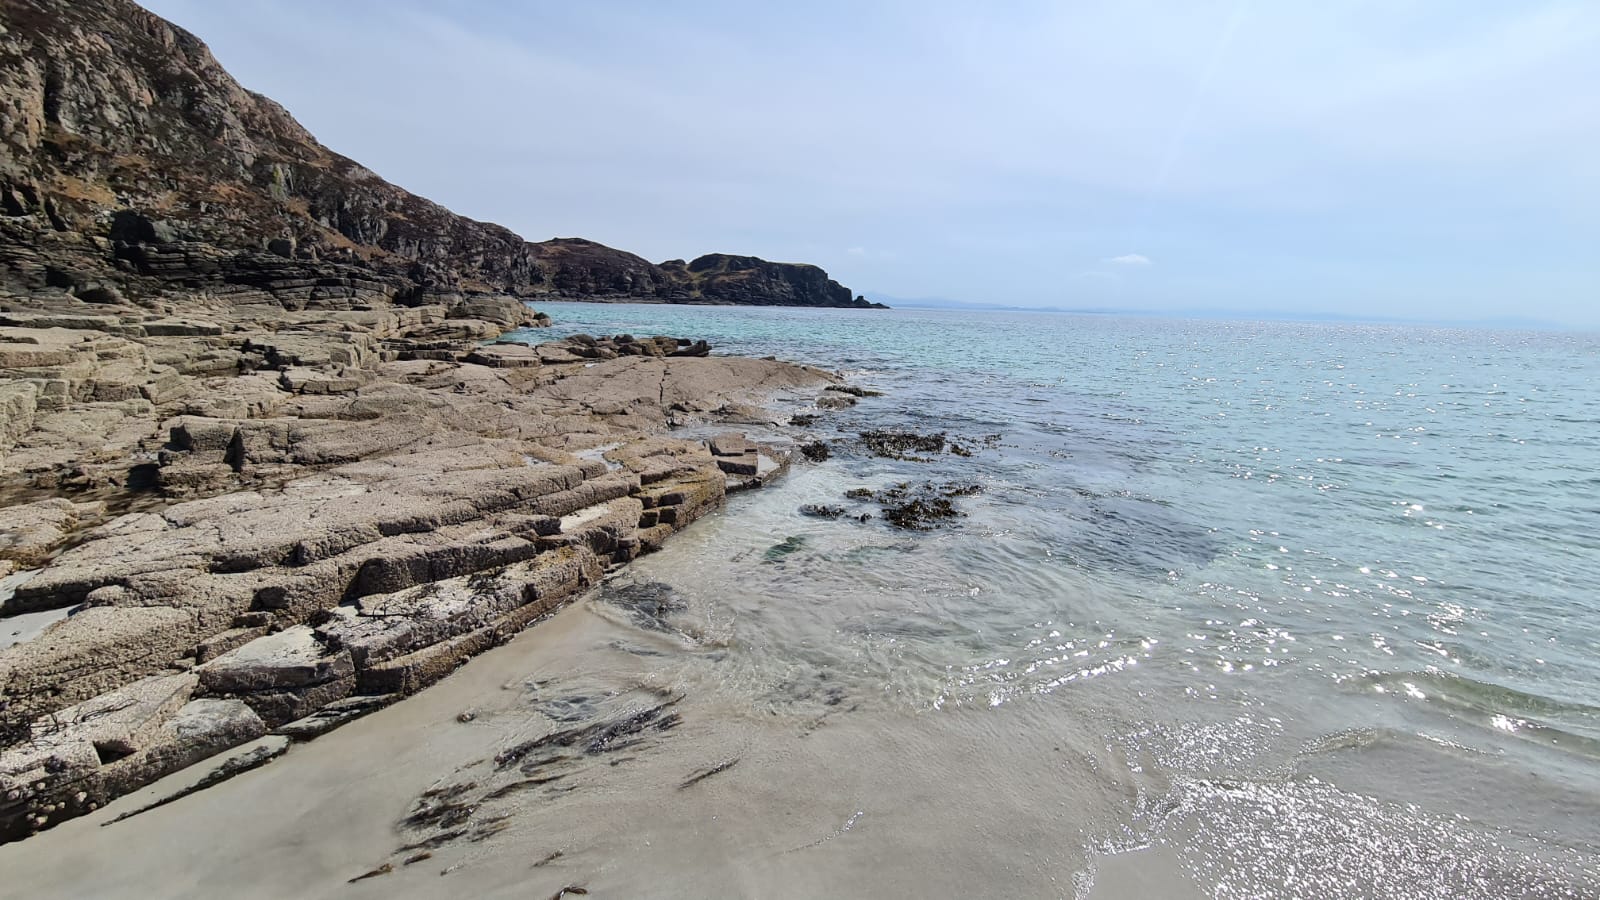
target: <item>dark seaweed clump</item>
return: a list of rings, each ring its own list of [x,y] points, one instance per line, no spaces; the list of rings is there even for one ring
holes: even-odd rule
[[[497,769],[504,770],[519,765],[525,774],[530,774],[562,749],[571,748],[590,756],[630,747],[640,742],[642,734],[647,730],[664,731],[677,726],[681,721],[679,714],[668,711],[682,698],[676,697],[669,701],[634,712],[622,718],[558,731],[540,738],[518,744],[497,754],[494,759]]]
[[[807,504],[800,507],[800,513],[805,516],[831,519],[841,517],[846,511],[842,506],[811,504]]]
[[[870,452],[879,457],[911,461],[928,461],[928,454],[942,453],[947,443],[945,432],[928,435],[905,431],[875,430],[860,433],[861,438]]]
[[[820,462],[828,459],[831,455],[831,450],[825,442],[819,440],[801,445],[799,449],[805,458],[813,462]]]
[[[670,616],[687,609],[687,603],[677,595],[672,586],[659,582],[629,584],[608,590],[603,595],[605,600],[628,611],[636,624],[648,630],[667,632],[674,630],[668,621]]]
[[[882,392],[851,385],[835,385],[827,387],[828,390],[846,394],[860,398],[883,396]]]
[[[764,554],[764,561],[770,563],[780,562],[788,556],[802,549],[806,541],[804,536],[789,536],[783,541],[770,547]]]
[[[940,484],[903,482],[894,486],[876,492],[863,488],[853,489],[845,495],[852,499],[873,500],[882,506],[884,519],[894,526],[902,529],[928,531],[947,520],[966,516],[956,506],[953,499],[978,493],[981,489],[977,484],[950,482]]]

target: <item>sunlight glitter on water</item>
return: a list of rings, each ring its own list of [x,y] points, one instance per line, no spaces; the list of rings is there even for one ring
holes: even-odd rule
[[[1527,383],[1530,362],[1597,350],[1560,335],[1517,344],[1518,358],[1478,334],[1344,326],[1217,324],[1031,316],[955,319],[946,314],[896,313],[839,328],[826,312],[584,308],[567,316],[589,331],[694,332],[736,352],[775,353],[858,369],[886,394],[817,426],[817,437],[835,441],[835,457],[733,507],[727,521],[645,563],[657,578],[693,588],[713,619],[729,623],[718,685],[755,696],[837,689],[846,716],[1035,717],[1064,732],[1099,723],[1142,786],[1128,804],[1102,759],[1079,775],[1105,794],[1110,835],[1127,831],[1172,863],[1174,883],[1202,884],[1212,896],[1258,896],[1292,884],[1323,896],[1498,896],[1512,885],[1528,896],[1581,896],[1596,882],[1594,854],[1560,849],[1594,838],[1600,792],[1600,613],[1592,601],[1593,563],[1562,543],[1582,538],[1581,493],[1548,487],[1590,467],[1600,447],[1577,426],[1531,413],[1501,386]],[[882,525],[798,518],[802,503],[838,503],[845,487],[919,479],[981,482],[953,524],[932,534],[898,534]],[[872,458],[849,440],[867,426],[1004,435],[993,449],[918,465]],[[1600,418],[1600,388],[1586,371],[1554,367],[1542,371],[1544,394],[1559,380],[1577,419]],[[1472,382],[1433,387],[1434,351],[1483,361]],[[986,747],[998,769],[1018,763],[1003,739]],[[1492,417],[1516,417],[1516,444],[1504,441]],[[1379,737],[1339,742],[1355,728]]]

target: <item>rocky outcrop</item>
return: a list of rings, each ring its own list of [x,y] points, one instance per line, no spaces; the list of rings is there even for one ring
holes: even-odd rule
[[[808,273],[749,282],[736,290],[703,290],[699,278],[590,241],[563,238],[532,245],[506,228],[466,218],[404,190],[322,145],[276,103],[234,82],[198,38],[126,0],[0,0],[0,283],[19,291],[59,288],[89,302],[113,302],[204,290],[232,302],[274,302],[291,309],[428,304],[474,295],[830,305],[851,305],[847,290],[791,287],[816,280]]]
[[[508,229],[469,220],[386,182],[373,173],[322,146],[277,104],[236,84],[199,39],[125,0],[5,0],[0,5],[0,124],[0,205],[8,218],[0,267],[15,285],[61,287],[89,300],[152,292],[173,284],[232,292],[263,288],[289,305],[330,299],[432,298],[461,293],[522,293],[545,284],[534,250]]]
[[[769,262],[755,257],[711,253],[686,264],[680,259],[662,263],[662,268],[682,291],[674,302],[699,302],[713,304],[839,307],[886,309],[883,304],[869,302],[862,296],[852,296],[850,291],[828,277],[825,271],[813,265]]]
[[[667,301],[684,294],[670,273],[638,256],[581,238],[557,238],[531,245],[545,278],[551,296],[565,299],[635,301]]]
[[[31,297],[0,326],[0,379],[31,388],[32,420],[18,414],[0,468],[0,564],[20,569],[0,616],[58,610],[64,614],[40,633],[0,650],[0,838],[17,838],[87,810],[181,766],[277,729],[301,739],[415,691],[586,591],[611,567],[661,546],[668,536],[721,506],[728,492],[757,485],[783,469],[788,454],[729,432],[705,441],[673,438],[666,429],[693,422],[750,421],[766,398],[788,392],[809,400],[835,379],[820,371],[769,360],[712,357],[706,343],[669,337],[577,336],[536,345],[491,342],[510,322],[521,310],[490,302],[371,311],[302,311],[264,321],[223,307],[180,317],[110,305],[115,315],[95,315],[80,298]]]

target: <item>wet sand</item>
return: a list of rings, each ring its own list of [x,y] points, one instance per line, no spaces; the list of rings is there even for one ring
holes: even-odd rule
[[[1028,796],[1035,784],[1052,784],[1071,768],[1062,761],[1078,749],[1024,721],[983,723],[965,716],[909,717],[890,722],[807,711],[799,715],[717,707],[717,693],[679,682],[671,656],[643,656],[651,636],[613,621],[615,614],[584,601],[470,664],[435,687],[303,746],[259,770],[116,824],[103,824],[193,779],[184,772],[25,842],[0,847],[0,867],[17,896],[320,897],[436,896],[442,891],[473,896],[550,896],[570,884],[610,896],[823,895],[903,894],[920,887],[936,894],[981,895],[1001,886],[1029,885],[1051,895],[1072,896],[1076,889],[1061,878],[1085,863],[1075,842],[1043,845],[1040,832],[1077,833],[1082,810],[1066,800],[1043,809]],[[638,685],[684,691],[681,725],[633,749],[573,765],[557,790],[520,795],[494,809],[509,825],[483,840],[451,842],[407,866],[422,850],[396,851],[413,836],[399,826],[422,793],[476,771],[495,753],[552,728],[545,716],[529,713],[529,680],[542,681],[541,691],[622,692]],[[997,772],[986,764],[999,728],[1026,770]],[[962,782],[929,783],[928,771],[969,772]],[[855,756],[896,763],[839,769],[838,760]],[[737,764],[684,788],[687,779],[731,759]],[[348,883],[388,863],[393,872]],[[930,741],[928,731],[947,727],[951,735]]]

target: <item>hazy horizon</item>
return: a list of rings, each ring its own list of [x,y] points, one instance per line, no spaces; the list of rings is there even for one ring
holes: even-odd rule
[[[1600,6],[1572,4],[1343,3],[1288,10],[1235,0],[1194,4],[1031,4],[984,12],[949,3],[751,9],[710,1],[669,11],[637,2],[527,8],[479,0],[438,8],[423,3],[152,0],[144,5],[199,35],[243,84],[280,102],[324,143],[400,185],[466,215],[504,224],[530,240],[579,235],[659,261],[717,251],[818,264],[856,292],[1016,306],[1182,314],[1229,309],[1260,316],[1325,314],[1438,321],[1533,320],[1583,328],[1600,325],[1600,167],[1591,150],[1600,136],[1600,107],[1581,92],[1600,77]]]
[[[865,291],[866,298],[896,309],[951,312],[1025,312],[1069,315],[1147,317],[1216,321],[1391,325],[1397,326],[1477,328],[1588,333],[1600,334],[1600,327],[1508,314],[1479,318],[1463,318],[1385,315],[1381,313],[1355,313],[1310,309],[1300,310],[1188,307],[1175,309],[1049,305],[1025,306],[937,297],[905,298],[874,291]]]

